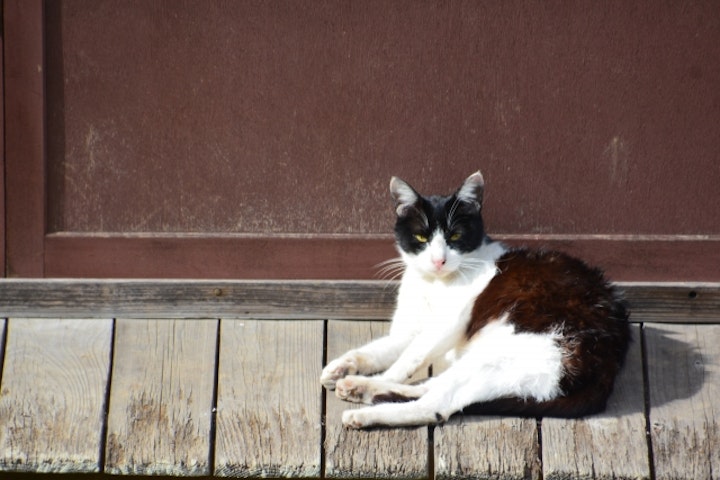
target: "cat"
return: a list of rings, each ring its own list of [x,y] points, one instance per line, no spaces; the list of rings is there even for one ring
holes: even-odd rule
[[[373,405],[344,411],[341,422],[349,428],[422,425],[442,422],[459,411],[526,416],[579,417],[603,411],[631,340],[628,308],[620,293],[605,278],[603,272],[561,252],[508,247],[486,235],[481,213],[485,181],[479,171],[468,177],[456,192],[448,196],[422,196],[407,183],[393,176],[389,186],[396,208],[395,236],[402,276],[389,334],[330,361],[322,371],[320,382],[343,400]],[[410,377],[444,357],[450,367],[420,384],[408,384]]]

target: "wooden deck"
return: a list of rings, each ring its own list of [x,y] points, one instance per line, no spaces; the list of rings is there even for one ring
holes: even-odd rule
[[[581,420],[456,416],[443,425],[408,429],[347,430],[340,425],[340,411],[353,407],[321,389],[318,379],[324,361],[387,331],[394,287],[379,282],[225,282],[37,281],[1,280],[0,285],[0,355],[3,359],[0,392],[0,472],[93,472],[123,474],[224,477],[571,479],[576,478],[720,479],[720,284],[622,284],[633,307],[634,343],[606,413]]]

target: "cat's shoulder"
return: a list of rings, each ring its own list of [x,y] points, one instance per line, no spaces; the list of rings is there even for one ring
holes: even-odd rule
[[[497,258],[496,265],[499,276],[513,276],[533,278],[541,278],[545,277],[552,278],[564,278],[591,277],[597,279],[602,278],[604,275],[601,269],[591,266],[581,259],[559,250],[543,249],[536,249],[525,247],[508,248]]]
[[[497,295],[510,297],[528,295],[536,299],[554,297],[594,297],[615,296],[614,289],[601,269],[590,265],[583,260],[562,251],[521,247],[507,249],[496,261],[496,274],[488,286],[488,294],[494,291]]]

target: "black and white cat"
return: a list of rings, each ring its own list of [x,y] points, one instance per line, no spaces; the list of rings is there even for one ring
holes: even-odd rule
[[[468,178],[457,192],[448,196],[422,196],[401,179],[392,178],[390,187],[397,213],[395,235],[404,269],[389,335],[346,353],[328,364],[322,371],[321,383],[345,400],[373,405],[343,412],[342,422],[350,427],[418,425],[439,422],[472,405],[475,412],[534,416],[578,417],[603,410],[627,351],[630,337],[626,304],[600,271],[560,252],[509,248],[486,235],[481,214],[484,179],[479,171]],[[419,384],[406,383],[417,371],[442,358],[451,363],[445,371]]]

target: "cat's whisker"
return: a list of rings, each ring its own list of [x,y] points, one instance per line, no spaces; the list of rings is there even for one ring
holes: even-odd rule
[[[401,257],[395,257],[379,262],[378,264],[374,265],[374,268],[378,268],[387,265],[399,263],[403,261]]]
[[[490,263],[486,261],[482,260],[468,259],[464,259],[462,264],[460,268],[468,270],[470,272],[479,270],[487,267]]]
[[[449,230],[453,230],[455,221],[454,220],[454,216],[459,205],[459,199],[457,198],[456,197],[452,205],[448,214],[447,219],[448,228]]]
[[[404,272],[404,268],[394,267],[396,268],[385,269],[379,272],[378,273],[377,277],[381,279],[386,280],[392,281],[400,277]]]
[[[457,270],[458,274],[462,279],[465,283],[470,283],[471,281],[467,274],[466,273],[465,269],[461,268]]]
[[[375,265],[375,268],[379,269],[380,271],[397,267],[405,267],[405,264],[401,257],[396,257],[379,263]]]
[[[388,285],[402,276],[405,270],[405,264],[401,257],[395,257],[381,262],[375,266],[378,270],[375,276],[383,280],[387,280]]]

